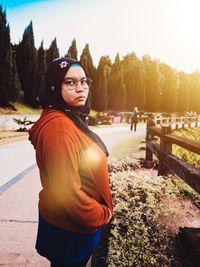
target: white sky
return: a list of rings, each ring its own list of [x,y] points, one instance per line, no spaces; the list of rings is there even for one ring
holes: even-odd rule
[[[96,67],[102,55],[109,55],[113,62],[117,52],[119,52],[121,58],[127,54],[133,52],[140,58],[146,54],[150,55],[152,59],[158,59],[162,62],[166,63],[180,71],[192,72],[200,68],[200,0],[65,0],[50,0],[13,7],[7,7],[7,20],[10,24],[11,36],[11,41],[16,44],[21,40],[24,30],[32,19],[36,47],[38,48],[42,40],[44,41],[44,47],[48,48],[53,39],[57,37],[57,44],[61,55],[66,54],[73,39],[75,38],[77,42],[77,48],[80,56],[86,43],[89,44],[91,54],[95,63]]]

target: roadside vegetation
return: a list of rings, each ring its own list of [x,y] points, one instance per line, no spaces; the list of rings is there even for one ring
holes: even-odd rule
[[[198,155],[185,149],[178,147],[180,146],[174,145],[173,146],[173,153],[178,157],[182,159],[197,168],[200,168],[200,155]],[[200,142],[200,127],[196,127],[194,128],[187,128],[183,130],[174,132],[176,135],[184,137],[189,139],[190,140],[194,140]]]
[[[0,115],[25,115],[30,114],[28,115],[35,114],[40,114],[41,110],[41,109],[36,108],[32,108],[28,105],[22,102],[15,102],[17,103],[13,103],[9,106],[5,107],[0,107]]]
[[[142,140],[132,138],[116,145],[112,150],[109,159],[109,165],[110,181],[112,190],[114,209],[114,216],[109,226],[104,227],[103,230],[101,242],[94,255],[92,266],[99,267],[141,267],[156,267],[165,266],[178,267],[185,266],[183,262],[185,259],[178,240],[178,233],[180,228],[185,226],[196,227],[200,227],[200,195],[179,178],[175,175],[161,176],[157,176],[157,170],[153,169],[149,170],[142,169],[140,157],[144,151],[144,140]]]
[[[28,138],[28,134],[27,132],[23,132],[9,131],[0,131],[0,145],[11,143],[24,140]]]
[[[13,103],[8,107],[0,107],[0,116],[3,115],[13,115],[13,120],[15,120],[15,115],[38,115],[41,113],[41,109],[34,109],[27,105],[22,102],[15,102],[17,103]],[[0,130],[0,145],[14,142],[21,141],[27,139],[28,135],[28,133],[24,131],[10,130]],[[20,129],[21,125],[19,122],[19,127]],[[25,120],[25,118],[24,116],[22,121]]]

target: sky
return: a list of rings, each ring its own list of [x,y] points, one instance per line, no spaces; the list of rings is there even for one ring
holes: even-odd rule
[[[22,39],[24,30],[32,19],[35,41],[35,45],[38,49],[43,39],[44,44],[44,48],[48,48],[55,37],[57,38],[57,43],[61,57],[66,54],[71,43],[74,38],[76,39],[78,54],[80,56],[84,47],[88,43],[94,63],[97,66],[101,56],[108,55],[113,62],[118,51],[121,59],[128,54],[134,52],[138,58],[142,59],[143,55],[149,55],[151,58],[167,64],[179,71],[183,71],[189,73],[200,69],[200,4],[200,0],[36,0],[32,1],[26,0],[0,0],[4,9],[6,6],[7,21],[10,25],[11,43],[18,44]]]

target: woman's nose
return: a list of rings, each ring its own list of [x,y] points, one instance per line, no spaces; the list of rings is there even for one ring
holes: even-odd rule
[[[77,92],[84,91],[83,87],[82,86],[80,80],[77,84],[76,90]]]

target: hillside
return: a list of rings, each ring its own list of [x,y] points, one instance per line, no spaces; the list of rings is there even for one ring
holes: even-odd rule
[[[6,107],[0,107],[0,115],[8,115],[15,114],[13,115],[19,114],[17,115],[30,114],[38,114],[40,113],[40,109],[36,109],[32,108],[24,103],[22,102],[15,102],[17,103],[12,103],[10,106]]]

